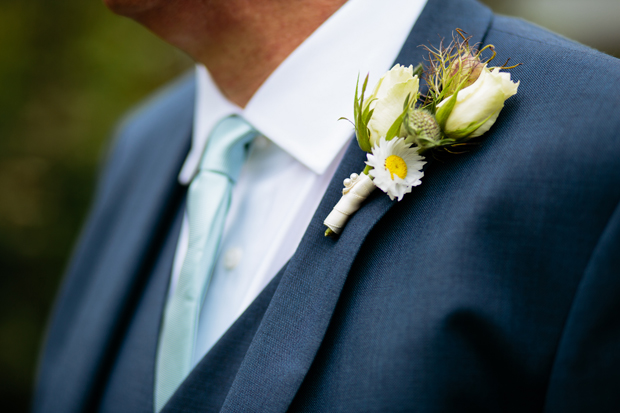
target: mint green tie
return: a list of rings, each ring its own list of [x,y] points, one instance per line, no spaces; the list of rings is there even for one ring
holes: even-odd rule
[[[155,412],[160,411],[191,370],[197,325],[203,299],[210,280],[231,198],[232,187],[236,181],[245,158],[247,145],[258,133],[239,116],[230,116],[219,122],[211,133],[197,173],[190,185],[187,197],[187,210],[189,221],[189,239],[188,248],[174,293],[167,303],[164,313],[162,328],[159,339],[155,381]]]

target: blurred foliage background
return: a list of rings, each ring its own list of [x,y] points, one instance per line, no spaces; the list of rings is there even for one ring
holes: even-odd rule
[[[191,66],[190,60],[132,21],[113,15],[99,1],[69,0],[55,1],[33,0],[0,0],[0,319],[0,398],[5,412],[27,411],[36,368],[37,358],[49,311],[68,257],[88,208],[100,155],[115,121],[129,108],[152,90]]]
[[[0,396],[4,411],[27,411],[36,369],[37,357],[49,311],[70,252],[88,208],[100,155],[115,121],[130,107],[155,88],[190,68],[191,60],[131,21],[112,15],[99,1],[67,0],[52,2],[41,0],[0,0],[0,334]],[[615,0],[484,0],[496,12],[525,18],[613,55],[620,56],[620,2]]]

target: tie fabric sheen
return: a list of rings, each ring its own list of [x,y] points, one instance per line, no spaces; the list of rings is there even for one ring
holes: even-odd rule
[[[190,372],[199,313],[217,256],[219,244],[230,203],[232,190],[247,154],[247,146],[258,132],[243,119],[236,115],[225,118],[216,125],[210,136],[197,173],[189,187],[187,203],[187,210],[189,222],[189,244],[176,287],[165,308],[157,355],[155,382],[155,413],[160,411],[185,378]]]

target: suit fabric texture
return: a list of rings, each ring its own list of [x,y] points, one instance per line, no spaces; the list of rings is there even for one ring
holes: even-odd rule
[[[521,81],[518,94],[508,100],[498,120],[482,142],[468,152],[428,163],[422,184],[396,203],[377,190],[351,219],[339,239],[324,238],[322,222],[340,196],[343,178],[364,168],[365,154],[352,143],[293,257],[275,280],[202,361],[208,367],[196,370],[166,407],[167,411],[278,412],[382,412],[539,411],[546,412],[615,411],[620,403],[620,212],[620,61],[519,20],[495,15],[474,0],[429,0],[396,61],[416,65],[426,56],[419,44],[436,44],[459,27],[473,36],[472,42],[496,45],[498,65],[507,59],[524,64],[510,71],[514,80]],[[190,142],[195,84],[190,76],[162,91],[121,126],[102,177],[91,214],[74,255],[54,311],[42,359],[34,407],[34,412],[74,412],[103,410],[114,380],[126,380],[125,386],[152,386],[152,370],[118,366],[127,340],[140,336],[140,314],[151,314],[150,328],[157,331],[167,280],[152,288],[157,266],[171,266],[170,239],[174,237],[184,190],[176,179]],[[152,411],[152,405],[136,406],[134,411]],[[114,377],[115,368],[124,368],[125,373]],[[146,350],[155,355],[155,342]],[[151,300],[140,298],[152,290]]]

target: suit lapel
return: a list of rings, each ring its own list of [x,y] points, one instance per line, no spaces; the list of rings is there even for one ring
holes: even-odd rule
[[[369,233],[395,203],[379,190],[375,191],[348,223],[338,240],[324,237],[323,221],[340,197],[343,179],[353,172],[359,172],[364,168],[365,155],[354,141],[348,149],[294,256],[291,260],[235,379],[221,411],[226,412],[260,411],[265,412],[283,412],[287,410],[312,363],[322,341],[344,284],[358,251]],[[461,28],[472,36],[471,44],[482,41],[492,19],[492,14],[487,8],[471,0],[429,0],[395,62],[407,65],[422,62],[427,53],[419,45],[432,43],[436,46],[441,38],[450,39],[454,28]],[[415,191],[407,196],[415,196]]]
[[[34,410],[74,412],[89,410],[98,390],[100,381],[105,379],[118,338],[122,336],[128,316],[131,312],[145,281],[141,275],[149,273],[148,267],[153,264],[153,250],[167,234],[166,227],[171,222],[182,191],[177,181],[178,172],[189,148],[192,121],[193,85],[192,81],[181,87],[185,93],[174,108],[156,108],[140,122],[128,127],[140,143],[125,140],[121,144],[125,150],[139,152],[135,158],[143,161],[124,167],[125,182],[113,185],[114,193],[105,188],[99,194],[104,200],[101,208],[95,210],[84,236],[91,250],[78,251],[76,262],[70,270],[59,303],[77,303],[56,309],[48,344],[54,349],[53,366],[42,366],[40,387]],[[112,159],[112,166],[117,166],[118,160],[127,154],[119,154]],[[105,241],[88,239],[96,233]],[[91,274],[85,280],[85,273]]]

